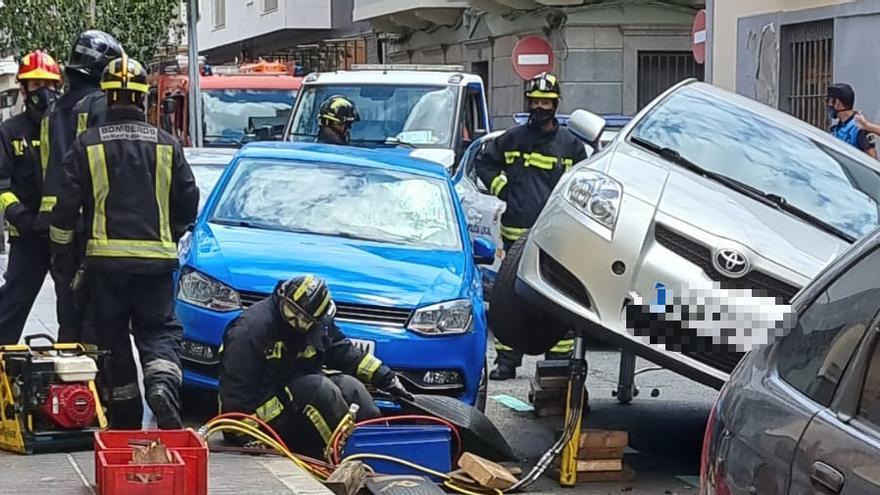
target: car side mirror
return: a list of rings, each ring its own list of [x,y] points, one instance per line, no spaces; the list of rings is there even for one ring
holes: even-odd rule
[[[573,112],[570,116],[567,128],[578,138],[598,151],[600,148],[600,139],[607,124],[605,119],[584,109],[580,109]]]
[[[495,261],[496,247],[492,241],[484,238],[478,238],[473,240],[474,261],[478,265],[492,265]]]

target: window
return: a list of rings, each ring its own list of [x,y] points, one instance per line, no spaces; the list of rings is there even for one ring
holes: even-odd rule
[[[225,27],[226,15],[226,0],[214,0],[214,28],[220,28]]]
[[[880,250],[875,250],[851,267],[827,288],[799,317],[797,324],[791,333],[783,339],[778,350],[778,371],[783,379],[806,395],[824,406],[829,405],[838,383],[863,335],[880,308],[880,288],[876,283],[880,274]]]
[[[858,409],[857,416],[880,428],[880,345],[876,345],[874,349],[865,379]]]
[[[639,111],[672,86],[688,78],[704,79],[704,66],[697,63],[691,52],[662,52],[640,51],[638,55],[638,98],[637,102]]]
[[[276,11],[278,8],[278,0],[263,0],[263,13],[267,13]]]
[[[788,106],[784,109],[794,116],[820,128],[827,128],[828,123],[825,111],[824,96],[828,86],[832,82],[833,68],[833,20],[787,26],[783,27],[783,59],[780,64],[788,81],[788,95],[783,104]]]

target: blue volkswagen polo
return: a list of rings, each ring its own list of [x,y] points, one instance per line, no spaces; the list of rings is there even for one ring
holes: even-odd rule
[[[326,279],[336,303],[338,324],[353,341],[398,371],[410,392],[451,396],[482,408],[485,403],[485,359],[487,336],[482,288],[477,265],[494,262],[494,247],[488,240],[469,241],[466,219],[447,173],[440,165],[392,152],[302,143],[256,143],[247,145],[236,155],[209,197],[190,235],[180,243],[181,265],[178,282],[176,312],[184,326],[183,358],[185,386],[217,389],[218,351],[225,329],[240,312],[270,294],[277,281],[298,274],[313,273]]]

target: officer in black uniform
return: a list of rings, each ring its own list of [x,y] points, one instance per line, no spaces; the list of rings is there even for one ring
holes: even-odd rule
[[[370,419],[381,415],[363,383],[370,384],[395,396],[412,399],[395,373],[374,356],[356,348],[334,323],[335,307],[325,281],[311,274],[278,283],[271,296],[249,308],[232,323],[225,334],[221,354],[220,385],[219,396],[222,411],[252,414],[269,423],[295,451],[320,458],[333,432],[352,404],[360,405],[357,420]],[[327,373],[325,367],[340,373]]]
[[[360,118],[354,103],[344,96],[336,95],[328,98],[323,102],[319,110],[319,130],[317,138],[318,142],[327,144],[346,145],[350,144],[350,138],[351,128],[353,124],[360,121]]]
[[[63,161],[75,138],[87,128],[89,116],[75,107],[85,98],[102,95],[99,85],[102,72],[109,61],[122,55],[123,47],[110,35],[102,31],[90,30],[82,33],[75,42],[64,70],[66,89],[64,93],[47,111],[42,120],[40,136],[42,165],[45,173],[40,210],[36,223],[39,229],[48,229],[52,208],[56,204],[61,185],[64,181]],[[55,282],[58,305],[59,341],[71,342],[82,340],[83,311],[81,294],[74,294],[70,287],[72,280],[64,278],[52,268],[52,276]],[[81,259],[84,240],[81,234],[75,241]]]
[[[483,183],[489,186],[491,193],[506,202],[507,208],[502,217],[502,234],[505,252],[531,228],[562,175],[576,163],[587,158],[585,146],[571,132],[561,128],[555,116],[561,96],[558,79],[555,75],[543,73],[528,81],[525,95],[529,103],[530,117],[526,124],[513,127],[486,145],[476,158],[475,163],[477,172]],[[496,367],[489,376],[494,380],[507,380],[515,377],[517,367],[521,365],[523,354],[496,341],[495,346],[497,352]],[[568,359],[573,351],[573,338],[564,338],[545,355],[549,359]]]
[[[50,232],[57,269],[66,277],[76,270],[77,262],[72,242],[80,208],[83,212],[86,238],[85,263],[89,292],[89,323],[97,332],[97,345],[112,352],[110,375],[113,381],[112,407],[114,428],[140,428],[142,411],[141,400],[129,337],[131,326],[142,364],[147,401],[161,429],[180,428],[179,389],[181,384],[180,347],[182,327],[175,317],[173,307],[173,272],[178,266],[177,242],[195,220],[199,195],[192,172],[184,157],[180,143],[169,134],[146,123],[145,100],[149,91],[146,71],[140,63],[124,55],[109,63],[102,76],[101,87],[107,95],[108,109],[106,124],[90,128],[77,137],[64,163],[66,178],[53,213]]]
[[[36,51],[23,56],[17,76],[25,100],[25,111],[4,122],[0,127],[0,204],[10,231],[10,255],[5,276],[6,282],[0,290],[0,345],[16,344],[20,338],[29,313],[49,270],[50,256],[47,230],[35,230],[35,220],[39,210],[43,175],[40,158],[39,122],[47,108],[56,99],[61,79],[60,67],[48,53]]]

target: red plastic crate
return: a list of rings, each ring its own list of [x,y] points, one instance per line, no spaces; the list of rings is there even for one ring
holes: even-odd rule
[[[159,440],[168,449],[178,453],[186,466],[186,485],[185,495],[207,495],[208,491],[207,473],[208,455],[208,447],[198,435],[191,429],[184,430],[115,430],[99,431],[95,433],[95,445],[96,467],[99,463],[98,453],[109,451],[126,452],[130,456],[133,449],[129,444],[130,440],[152,441]]]
[[[178,452],[171,452],[173,457],[172,464],[130,464],[132,457],[131,452],[117,451],[104,451],[98,453],[99,464],[96,465],[96,477],[99,495],[153,495],[157,494],[178,495],[184,495],[186,490],[186,465]],[[141,475],[149,477],[147,481],[139,478],[134,475]]]

